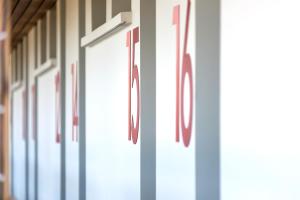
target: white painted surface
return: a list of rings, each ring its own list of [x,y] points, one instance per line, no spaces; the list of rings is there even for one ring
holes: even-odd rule
[[[55,76],[57,72],[57,68],[53,69],[46,74],[39,78],[38,83],[38,149],[38,199],[45,200],[51,200],[60,199],[60,186],[61,182],[60,177],[60,144],[56,144],[55,113]]]
[[[120,31],[88,48],[86,54],[86,194],[88,200],[101,199],[112,199],[116,200],[121,199],[140,199],[140,139],[135,146],[132,141],[128,141],[128,49],[126,46],[126,37],[127,31],[139,26],[139,0],[132,1],[133,19],[133,25],[125,29]],[[139,43],[136,47],[136,62],[139,66]],[[135,89],[133,89],[132,100],[136,99]],[[137,112],[133,110],[133,116]],[[134,101],[132,105],[136,105]],[[140,135],[144,133],[139,132]]]
[[[79,35],[78,28],[79,21],[78,10],[78,0],[66,0],[66,19],[68,23],[66,23],[67,28],[66,29],[66,59],[66,118],[65,125],[66,129],[65,133],[66,149],[66,200],[75,200],[79,199],[79,143],[75,141],[72,141],[72,93],[72,82],[71,65],[76,63],[79,59]]]
[[[300,39],[299,12],[300,2],[296,0],[247,0],[243,1],[225,0],[222,3],[222,36],[221,87],[222,91],[221,108],[221,166],[222,200],[229,200],[296,200],[300,199],[300,147],[299,143],[300,139],[300,97],[299,93],[300,87],[300,61],[299,57],[300,47]]]
[[[186,20],[186,15],[187,1],[181,0],[159,0],[156,5],[157,11],[156,21],[157,23],[157,74],[156,119],[156,149],[157,167],[156,196],[158,200],[171,199],[195,199],[195,136],[195,113],[193,113],[193,123],[191,140],[188,149],[184,146],[180,127],[180,143],[175,142],[176,131],[175,133],[176,93],[176,26],[172,25],[173,7],[180,4],[181,23],[180,32],[181,36],[180,41],[181,50],[180,55],[180,67],[182,62],[182,54]],[[191,0],[191,7],[190,26],[187,51],[191,55],[193,75],[195,74],[195,19],[195,0]],[[187,123],[188,119],[189,101],[189,87],[188,78],[186,78],[185,87],[185,98],[184,110],[185,122]],[[194,102],[194,110],[196,106]],[[195,87],[194,92],[195,95]]]
[[[13,100],[12,104],[13,108],[12,112],[13,116],[13,128],[12,132],[13,144],[13,179],[13,189],[14,193],[13,194],[16,199],[21,200],[25,199],[25,145],[25,141],[23,137],[23,94],[24,89],[20,88],[12,94]]]

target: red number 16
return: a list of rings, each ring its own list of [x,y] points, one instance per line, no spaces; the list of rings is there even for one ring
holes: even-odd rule
[[[190,143],[192,127],[193,113],[193,81],[192,66],[190,54],[187,53],[187,46],[189,29],[190,13],[191,1],[187,0],[186,24],[185,25],[184,45],[182,58],[181,77],[180,81],[180,5],[175,6],[173,10],[173,23],[176,27],[176,142],[180,142],[179,129],[181,123],[182,136],[185,147],[188,147]],[[185,125],[184,116],[184,83],[186,76],[189,78],[190,94],[190,102],[189,117],[188,126]]]
[[[133,144],[136,144],[138,139],[139,126],[140,114],[140,90],[139,75],[139,71],[138,67],[135,63],[135,46],[139,41],[139,29],[137,26],[132,32],[133,37],[132,35],[133,42],[131,42],[131,32],[130,30],[127,34],[127,38],[126,45],[128,48],[128,140],[132,140]],[[134,82],[136,83],[137,97],[137,107],[136,122],[134,125],[134,120],[132,115],[131,114],[131,88],[133,88]],[[132,56],[131,53],[131,47],[132,49]]]

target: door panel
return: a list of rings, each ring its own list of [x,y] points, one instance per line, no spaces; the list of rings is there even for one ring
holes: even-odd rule
[[[61,182],[60,177],[60,145],[57,141],[56,128],[56,100],[55,102],[56,94],[56,82],[55,78],[57,74],[57,70],[52,70],[40,77],[38,81],[38,148],[38,199],[49,200],[60,199],[60,186]]]
[[[24,135],[23,114],[24,109],[23,108],[23,93],[24,89],[20,88],[13,93],[12,108],[12,117],[13,117],[12,121],[13,133],[12,131],[13,153],[13,185],[14,197],[21,200],[24,199],[26,193],[25,190],[25,143],[26,143]]]

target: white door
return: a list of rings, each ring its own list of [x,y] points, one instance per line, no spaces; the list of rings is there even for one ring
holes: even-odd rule
[[[56,83],[57,71],[58,70],[54,69],[39,77],[37,89],[38,91],[37,96],[38,94],[38,130],[37,134],[38,142],[38,199],[47,200],[51,200],[60,199],[60,186],[61,182],[60,175],[60,147],[60,133],[55,129],[60,125],[56,122],[60,120],[57,115],[56,110],[57,106],[58,106],[57,102]]]
[[[115,33],[101,41],[97,41],[93,46],[86,48],[86,194],[88,200],[103,199],[112,199],[116,200],[125,199],[140,199],[140,140],[136,137],[129,139],[128,117],[129,115],[129,81],[128,77],[129,61],[129,45],[127,48],[127,35],[130,30],[133,35],[133,28],[139,36],[139,0],[134,0],[132,3],[133,20],[131,25]],[[131,112],[135,122],[137,113],[137,92],[135,84],[132,89],[131,98]],[[139,62],[140,58],[139,53],[139,43],[135,43],[135,63],[140,69]],[[144,133],[139,132],[140,135]]]
[[[26,172],[25,167],[25,145],[26,141],[24,129],[24,114],[23,116],[24,108],[24,97],[23,99],[24,92],[24,88],[17,89],[12,95],[12,118],[13,116],[12,123],[12,135],[13,161],[13,188],[14,194],[13,194],[15,198],[21,200],[25,199],[26,194],[25,189],[25,176]]]

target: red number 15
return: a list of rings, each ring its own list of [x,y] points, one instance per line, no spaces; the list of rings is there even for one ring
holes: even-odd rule
[[[138,139],[139,126],[140,116],[140,88],[139,75],[139,71],[138,67],[135,63],[135,46],[139,41],[139,29],[138,27],[134,29],[133,29],[132,33],[133,37],[132,35],[133,43],[131,40],[131,32],[130,30],[127,34],[127,38],[126,45],[128,48],[128,140],[132,140],[133,143],[136,144]],[[136,123],[134,123],[134,120],[132,115],[131,114],[131,89],[133,88],[134,82],[136,83],[137,97],[137,106]],[[131,49],[132,47],[132,51],[131,53]]]
[[[187,7],[185,27],[184,44],[182,59],[181,74],[181,79],[180,76],[180,5],[175,6],[173,10],[173,23],[176,27],[176,142],[180,142],[180,138],[179,134],[180,130],[179,128],[181,124],[182,137],[185,147],[188,147],[190,143],[192,127],[193,113],[193,78],[191,58],[189,53],[187,53],[187,48],[189,28],[190,15],[191,1],[187,0]],[[190,93],[190,102],[189,117],[188,126],[185,125],[184,116],[184,86],[186,75],[189,79]]]

